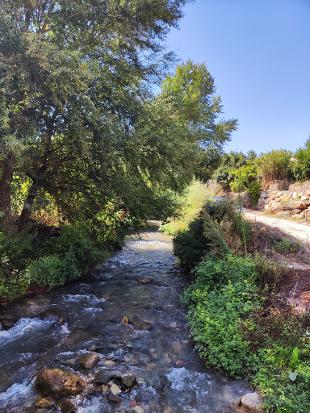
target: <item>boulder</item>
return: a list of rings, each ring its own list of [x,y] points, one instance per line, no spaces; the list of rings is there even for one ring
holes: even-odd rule
[[[119,403],[123,400],[122,399],[119,395],[112,394],[114,393],[109,392],[107,397],[108,401],[115,403]]]
[[[77,403],[74,400],[70,399],[67,399],[63,400],[60,406],[61,412],[62,413],[76,413],[78,409]]]
[[[120,395],[122,391],[120,387],[116,384],[112,382],[110,388],[110,392],[115,395]]]
[[[35,380],[35,387],[38,391],[38,392],[44,396],[52,395],[56,396],[60,396],[75,395],[82,393],[86,387],[86,383],[84,379],[78,374],[62,368],[45,368],[40,371]]]
[[[82,356],[80,360],[80,362],[83,368],[87,369],[91,369],[92,368],[97,364],[99,360],[99,356],[98,354],[93,352],[94,353],[88,353]]]
[[[101,385],[110,385],[110,386],[116,383],[121,387],[124,389],[133,387],[137,382],[136,379],[136,375],[130,372],[131,371],[110,370],[102,369],[98,371],[97,372],[95,376],[95,383]]]
[[[121,381],[124,386],[128,388],[129,388],[133,387],[136,383],[136,376],[134,374],[130,373],[126,373],[121,376]]]
[[[248,393],[243,396],[240,401],[240,406],[246,411],[250,413],[263,413],[262,401],[261,400],[257,392],[252,392],[254,393]]]
[[[108,394],[108,400],[112,402],[118,403],[122,401],[122,399],[120,396],[122,391],[120,387],[116,384],[112,382],[110,386],[110,388]]]
[[[52,398],[48,397],[40,397],[36,400],[35,405],[35,407],[42,408],[50,408],[54,407],[54,402]]]
[[[0,321],[1,325],[1,329],[6,330],[8,330],[14,326],[16,322],[16,319],[8,317],[4,319],[1,319]]]

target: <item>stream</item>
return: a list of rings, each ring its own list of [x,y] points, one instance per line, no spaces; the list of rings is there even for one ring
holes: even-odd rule
[[[23,298],[0,310],[0,319],[12,320],[12,327],[0,330],[0,413],[27,412],[60,412],[59,408],[40,409],[34,405],[38,395],[34,388],[34,379],[39,370],[45,367],[65,367],[78,371],[90,380],[100,372],[113,369],[125,370],[135,374],[138,383],[121,396],[121,401],[117,403],[108,401],[106,395],[96,389],[85,395],[76,397],[78,413],[128,412],[147,413],[155,412],[162,413],[233,413],[231,403],[249,390],[244,382],[229,379],[205,367],[193,348],[186,322],[186,311],[179,298],[187,283],[175,264],[170,237],[159,232],[149,230],[129,239],[125,247],[110,258],[106,263],[92,271],[85,277],[75,282],[39,295]],[[80,356],[95,351],[99,356],[99,360],[95,366],[89,369],[81,368],[78,362]]]

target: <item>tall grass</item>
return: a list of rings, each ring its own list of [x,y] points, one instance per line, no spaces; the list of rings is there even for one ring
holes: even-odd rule
[[[207,187],[207,186],[198,181],[194,181],[187,189],[184,193],[180,200],[180,205],[171,221],[161,226],[161,230],[166,233],[173,236],[188,229],[189,224],[198,216],[201,210],[207,199],[211,196],[210,192]]]

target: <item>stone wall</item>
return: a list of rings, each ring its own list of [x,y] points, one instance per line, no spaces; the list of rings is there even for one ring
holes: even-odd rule
[[[258,208],[262,210],[280,215],[290,216],[294,218],[298,218],[310,220],[310,180],[302,183],[294,183],[286,186],[282,181],[278,183],[276,181],[270,185],[268,189],[262,192],[258,204]]]

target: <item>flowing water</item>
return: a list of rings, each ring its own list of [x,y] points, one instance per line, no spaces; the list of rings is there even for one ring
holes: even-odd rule
[[[184,287],[184,279],[176,267],[170,238],[156,231],[149,231],[128,241],[125,248],[83,279],[47,293],[22,299],[0,312],[0,319],[14,318],[14,324],[10,329],[0,331],[0,361],[1,365],[0,386],[0,412],[33,412],[56,411],[33,408],[37,396],[32,382],[41,367],[72,366],[81,355],[90,351],[98,352],[101,358],[98,364],[90,370],[80,369],[81,373],[90,378],[100,370],[110,369],[125,369],[135,374],[139,384],[122,396],[122,403],[107,402],[105,395],[97,391],[82,397],[77,397],[79,413],[123,412],[194,413],[232,413],[231,402],[247,391],[244,383],[231,380],[205,368],[193,348],[186,323],[185,310],[180,301],[180,295]]]

